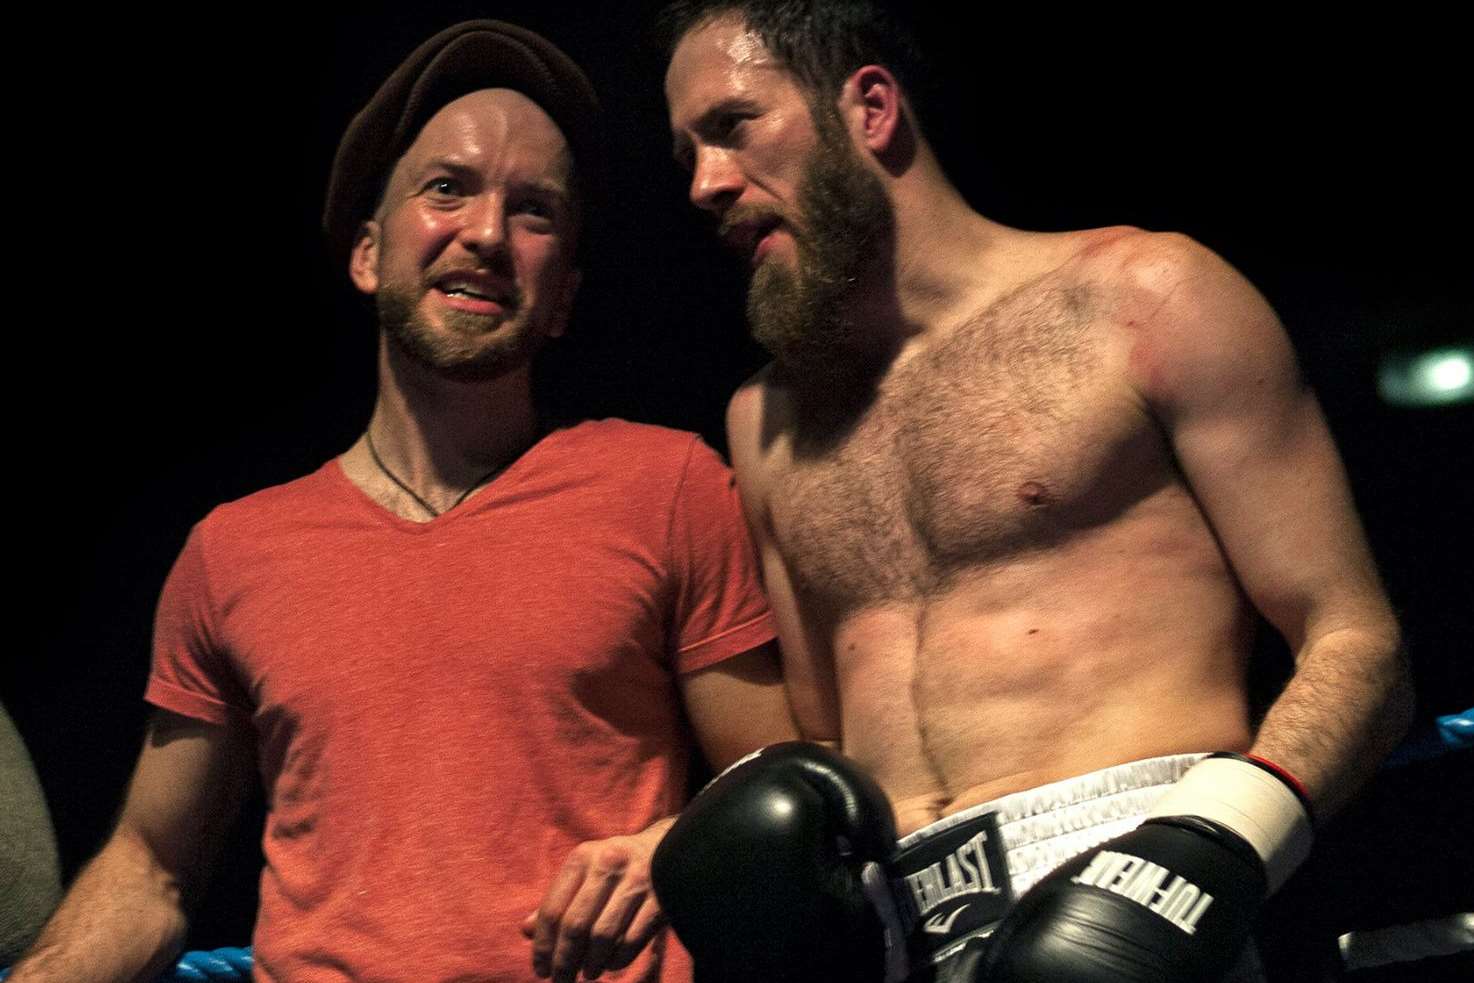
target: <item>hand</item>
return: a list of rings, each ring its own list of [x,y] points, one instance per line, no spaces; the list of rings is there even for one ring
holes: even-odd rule
[[[532,964],[535,975],[562,983],[572,983],[581,971],[586,980],[596,979],[605,971],[628,967],[665,923],[650,884],[650,860],[656,846],[674,819],[664,819],[637,834],[584,842],[574,849],[550,885],[539,908],[524,921],[521,932],[532,941]]]

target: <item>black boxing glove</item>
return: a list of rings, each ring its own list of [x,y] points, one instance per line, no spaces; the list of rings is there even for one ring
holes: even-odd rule
[[[1025,894],[991,938],[978,979],[993,983],[1066,980],[1090,983],[1213,981],[1221,978],[1241,956],[1264,898],[1281,884],[1310,851],[1311,829],[1308,805],[1295,780],[1271,764],[1239,755],[1213,755],[1194,766],[1170,789],[1139,828],[1067,862]]]
[[[654,891],[679,939],[694,958],[699,980],[786,981],[841,979],[854,983],[884,978],[884,933],[861,885],[866,862],[883,862],[894,852],[896,837],[891,806],[875,782],[845,758],[819,745],[792,742],[771,746],[736,763],[706,787],[686,809],[658,846],[650,864]]]

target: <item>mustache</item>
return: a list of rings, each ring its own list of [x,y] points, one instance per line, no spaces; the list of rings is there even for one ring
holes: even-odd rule
[[[734,206],[724,213],[718,222],[717,233],[719,237],[726,239],[739,229],[781,223],[793,225],[784,214],[776,210],[755,205]]]

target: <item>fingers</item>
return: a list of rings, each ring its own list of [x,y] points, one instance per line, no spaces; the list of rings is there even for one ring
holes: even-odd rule
[[[623,936],[612,948],[612,953],[607,962],[598,968],[599,972],[622,969],[630,965],[641,952],[651,943],[655,936],[665,925],[665,919],[652,892],[647,894],[624,931]]]
[[[627,927],[636,913],[637,905],[630,905],[628,896],[620,897],[620,891],[616,890],[596,920],[587,942],[580,965],[585,979],[592,980],[601,975],[618,949],[622,949]]]
[[[608,969],[622,968],[634,960],[664,923],[649,884],[648,853],[626,838],[616,838],[577,847],[550,887],[539,910],[522,924],[523,933],[533,939],[533,970],[539,977],[550,978],[556,983],[573,983],[581,971],[584,979],[595,979]]]
[[[606,854],[601,850],[594,863],[587,868],[581,887],[565,911],[558,927],[552,962],[552,980],[556,983],[574,983],[579,970],[583,965],[600,917],[604,913],[624,872],[625,857],[614,854]]]
[[[534,974],[544,979],[551,975],[555,945],[558,941],[560,921],[582,885],[584,878],[584,865],[579,850],[575,850],[551,883],[537,912],[532,917],[532,959]]]
[[[629,872],[606,906],[604,914],[595,927],[584,963],[585,979],[595,979],[605,971],[625,968],[649,945],[656,934],[665,924],[663,915],[645,874],[633,877]]]

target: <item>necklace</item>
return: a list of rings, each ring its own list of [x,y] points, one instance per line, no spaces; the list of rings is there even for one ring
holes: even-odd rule
[[[422,508],[434,518],[440,517],[444,513],[434,508],[385,465],[377,452],[370,433],[366,430],[364,435],[371,458],[380,470],[391,482],[408,495]],[[459,506],[475,491],[500,472],[506,465],[499,465],[482,476],[466,489],[444,512],[448,512]]]

